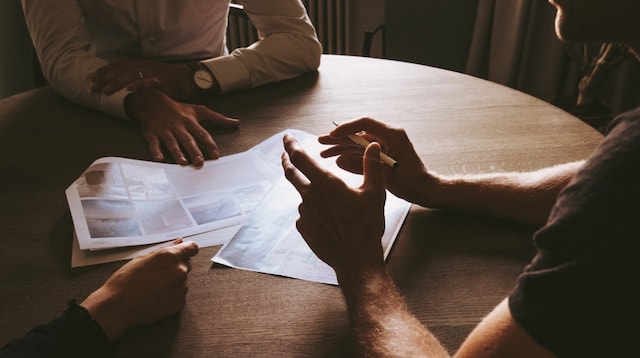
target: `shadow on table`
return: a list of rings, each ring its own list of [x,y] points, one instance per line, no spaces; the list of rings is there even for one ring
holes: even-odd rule
[[[411,237],[423,239],[411,241],[402,240],[402,230],[388,259],[389,270],[412,312],[425,323],[450,351],[454,352],[474,327],[504,298],[508,295],[519,274],[535,253],[532,243],[532,229],[502,221],[447,212],[414,207],[407,219],[413,222],[409,227],[419,233],[409,233]]]

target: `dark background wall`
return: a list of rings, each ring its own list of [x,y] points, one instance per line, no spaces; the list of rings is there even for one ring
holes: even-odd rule
[[[424,64],[464,72],[479,0],[387,0],[385,9],[386,47],[386,53],[388,58]]]
[[[31,43],[25,23],[20,0],[2,0],[0,3],[0,98],[1,98],[33,88],[34,84],[32,79],[31,58]]]

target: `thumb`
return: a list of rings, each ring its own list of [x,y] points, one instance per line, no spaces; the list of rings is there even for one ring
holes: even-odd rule
[[[199,252],[199,248],[196,242],[192,241],[186,241],[175,245],[172,247],[173,251],[183,260],[188,259],[195,255]]]
[[[383,164],[380,158],[381,146],[376,142],[371,142],[365,150],[363,162],[363,173],[364,177],[363,182],[363,189],[375,191],[384,189]]]

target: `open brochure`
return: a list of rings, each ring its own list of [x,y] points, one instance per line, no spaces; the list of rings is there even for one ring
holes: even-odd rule
[[[201,169],[176,165],[111,157],[98,159],[67,189],[66,193],[80,249],[91,250],[155,243],[238,225],[244,221],[245,215],[263,199],[280,175],[266,165],[259,152],[249,151],[208,162]]]
[[[186,237],[198,242],[201,247],[219,245],[227,242],[239,229],[247,214],[262,200],[272,187],[284,175],[281,167],[282,137],[286,132],[314,143],[316,136],[299,130],[289,129],[273,136],[244,152],[209,161],[201,168],[114,157],[100,158],[90,165],[81,176],[65,190],[74,226],[74,247],[72,261],[74,267],[132,258],[177,237]]]
[[[113,157],[99,158],[73,183],[67,188],[66,193],[75,231],[72,258],[72,267],[129,259],[167,245],[168,241],[181,237],[196,241],[202,247],[225,244],[212,260],[231,267],[321,282],[335,284],[335,276],[330,268],[316,257],[296,230],[295,224],[300,197],[291,184],[286,181],[281,165],[282,139],[285,132],[295,136],[306,151],[326,168],[353,186],[360,185],[363,178],[338,168],[334,159],[325,159],[318,156],[323,146],[317,142],[317,136],[298,130],[286,129],[244,152],[209,161],[201,168]],[[382,241],[386,258],[411,205],[387,192],[387,202],[385,208],[386,230]]]

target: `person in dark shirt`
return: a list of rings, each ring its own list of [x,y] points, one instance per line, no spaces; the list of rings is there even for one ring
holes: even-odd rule
[[[363,118],[342,124],[327,135],[319,137],[320,143],[333,145],[321,153],[325,157],[337,156],[337,163],[343,169],[363,175],[363,185],[351,188],[319,166],[290,135],[285,136],[282,162],[286,177],[302,196],[297,227],[313,251],[334,269],[346,301],[351,325],[364,356],[446,357],[450,354],[410,312],[385,268],[380,241],[384,228],[385,189],[413,203],[424,206],[501,217],[540,228],[533,237],[537,254],[518,279],[512,291],[471,333],[455,353],[456,357],[639,357],[640,351],[634,339],[640,331],[637,327],[639,294],[638,267],[635,261],[637,242],[640,238],[640,108],[622,115],[613,121],[605,138],[590,158],[583,162],[568,163],[528,173],[500,173],[461,177],[444,177],[427,169],[415,152],[405,131],[370,118]],[[556,31],[562,40],[615,42],[627,45],[637,58],[640,53],[640,0],[549,0],[557,8]],[[370,142],[364,152],[349,140],[348,135],[361,132]],[[403,165],[393,169],[380,161],[381,148]]]
[[[187,276],[191,269],[190,258],[198,253],[199,248],[195,242],[178,239],[169,246],[129,261],[118,270],[100,287],[79,304],[72,300],[68,302],[68,307],[61,316],[48,323],[35,327],[23,337],[7,344],[0,351],[0,358],[19,357],[109,357],[113,355],[113,343],[131,328],[150,323],[177,313],[184,307],[187,290]]]

